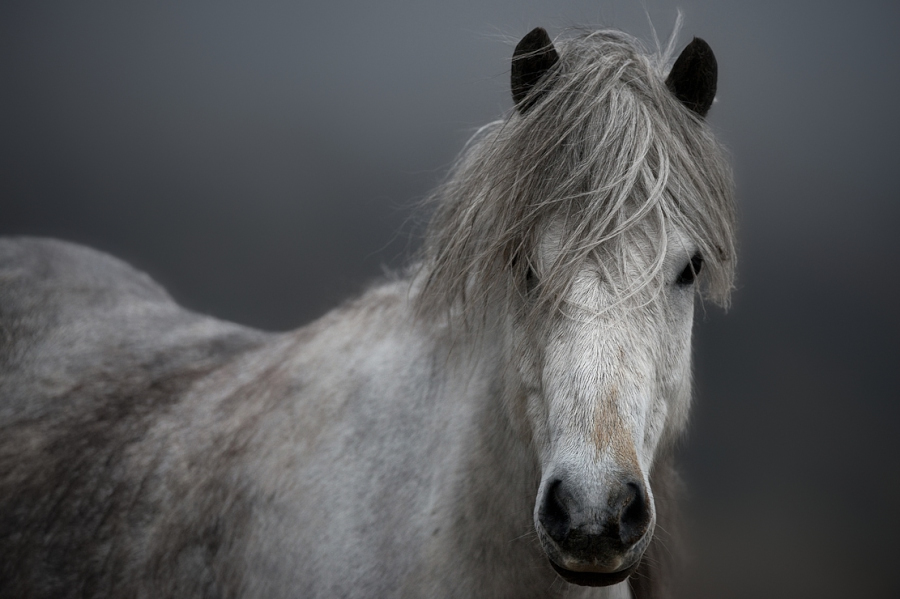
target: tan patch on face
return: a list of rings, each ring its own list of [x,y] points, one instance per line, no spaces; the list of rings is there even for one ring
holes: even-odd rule
[[[613,385],[606,396],[596,403],[593,415],[593,443],[600,454],[608,452],[613,456],[619,467],[639,471],[640,468],[632,435],[619,411],[619,391],[617,386]]]

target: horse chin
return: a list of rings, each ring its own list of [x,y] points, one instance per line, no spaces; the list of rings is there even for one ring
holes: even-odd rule
[[[548,558],[548,560],[554,569],[566,582],[583,586],[601,587],[613,585],[621,582],[627,579],[638,567],[640,560],[635,561],[635,563],[628,567],[619,571],[610,573],[590,572],[574,571],[566,569],[556,564],[553,560]]]

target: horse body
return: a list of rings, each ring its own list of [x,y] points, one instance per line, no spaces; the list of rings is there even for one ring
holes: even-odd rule
[[[262,334],[183,311],[147,278],[113,259],[81,247],[48,240],[21,239],[0,241],[4,326],[2,476],[3,596],[135,595],[142,596],[459,596],[542,595],[555,577],[528,533],[538,472],[521,457],[534,452],[514,432],[502,404],[501,358],[475,363],[463,351],[451,352],[447,331],[426,329],[409,319],[408,285],[398,281],[381,286],[299,331],[284,335]]]
[[[514,115],[481,131],[436,197],[437,209],[421,260],[404,276],[385,282],[295,333],[266,334],[184,311],[146,276],[107,256],[62,242],[27,239],[0,242],[0,597],[102,596],[203,597],[665,597],[675,541],[654,536],[654,529],[672,531],[671,498],[678,484],[671,465],[671,446],[684,427],[690,398],[690,335],[696,279],[705,258],[712,293],[722,296],[730,282],[733,244],[728,172],[699,119],[711,103],[703,45],[681,55],[668,80],[619,33],[590,34],[563,44],[559,55],[540,29],[517,46],[513,67]],[[587,103],[586,89],[601,99]]]

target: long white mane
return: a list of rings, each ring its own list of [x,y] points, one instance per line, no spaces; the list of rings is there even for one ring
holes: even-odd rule
[[[664,84],[671,49],[648,54],[637,39],[617,31],[579,32],[555,43],[561,59],[546,76],[547,90],[524,115],[514,109],[506,119],[484,126],[473,138],[443,185],[431,197],[435,212],[426,239],[420,265],[425,281],[417,299],[421,312],[435,314],[460,304],[464,314],[476,314],[489,303],[508,302],[522,289],[521,282],[535,266],[536,243],[547,223],[563,222],[558,259],[538,272],[533,306],[535,313],[557,305],[582,264],[592,256],[603,270],[602,276],[619,287],[621,301],[661,287],[660,271],[672,226],[677,226],[695,242],[707,266],[704,275],[708,297],[727,305],[735,268],[735,222],[731,172],[722,150],[701,118],[683,106]],[[616,271],[626,268],[626,247],[649,250],[652,267],[636,280]]]

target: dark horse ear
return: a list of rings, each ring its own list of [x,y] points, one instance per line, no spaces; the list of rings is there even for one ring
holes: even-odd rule
[[[691,43],[684,49],[674,64],[666,80],[666,85],[685,106],[703,118],[706,115],[715,97],[717,84],[717,62],[711,48],[704,40],[695,37]]]
[[[543,28],[537,27],[523,37],[517,45],[513,53],[511,71],[511,87],[513,98],[520,113],[524,113],[539,99],[541,94],[529,94],[545,73],[559,60],[559,56],[554,47],[547,33]]]

